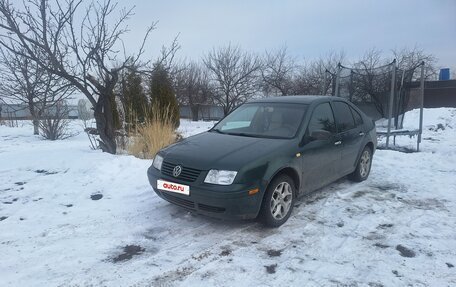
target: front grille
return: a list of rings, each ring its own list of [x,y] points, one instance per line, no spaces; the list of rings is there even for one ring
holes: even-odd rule
[[[169,201],[177,205],[193,209],[195,208],[195,205],[193,201],[188,200],[177,197],[164,192],[162,192],[163,197]]]
[[[201,172],[201,170],[191,168],[183,166],[182,165],[182,170],[180,176],[176,177],[175,178],[183,180],[183,181],[194,182],[198,177]],[[173,169],[178,165],[167,162],[163,162],[161,169],[162,174],[166,175],[167,176],[174,177],[173,174]]]
[[[179,206],[191,209],[196,209],[196,203],[190,200],[189,200],[172,195],[166,192],[161,192],[162,196],[168,201]],[[199,210],[208,212],[217,213],[221,213],[225,212],[226,209],[222,207],[218,207],[199,203],[197,205]]]
[[[225,208],[212,206],[203,204],[198,204],[198,208],[201,210],[211,212],[217,213],[221,213],[225,211]]]

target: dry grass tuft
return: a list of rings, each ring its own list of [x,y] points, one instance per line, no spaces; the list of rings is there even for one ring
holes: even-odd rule
[[[131,142],[128,147],[128,153],[140,158],[153,158],[156,153],[161,149],[177,141],[178,136],[174,130],[174,126],[170,118],[170,109],[169,107],[161,111],[156,105],[148,112],[151,116],[147,115],[145,123],[136,126],[135,131],[135,136],[133,136]]]

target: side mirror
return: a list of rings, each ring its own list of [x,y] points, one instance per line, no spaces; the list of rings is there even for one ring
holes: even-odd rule
[[[324,130],[315,130],[310,134],[310,138],[312,139],[319,140],[326,140],[330,139],[331,135],[332,134],[328,131]]]

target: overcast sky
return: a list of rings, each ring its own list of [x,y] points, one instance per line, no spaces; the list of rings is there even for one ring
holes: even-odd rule
[[[390,55],[389,51],[395,48],[419,46],[438,58],[438,65],[456,68],[456,0],[430,0],[426,1],[414,0],[390,0],[386,1],[360,0],[275,1],[247,0],[216,1],[204,0],[181,1],[163,0],[158,1],[130,0],[120,1],[120,5],[136,5],[135,17],[128,23],[132,31],[126,40],[129,44],[140,42],[146,26],[153,21],[159,21],[157,28],[152,34],[148,45],[150,54],[157,52],[159,45],[170,43],[175,36],[179,34],[179,41],[181,48],[177,56],[197,59],[214,47],[225,45],[229,43],[237,44],[247,50],[262,52],[267,49],[276,49],[286,45],[290,53],[297,57],[309,60],[325,55],[330,51],[344,51],[351,60],[361,56],[368,49],[375,47]]]

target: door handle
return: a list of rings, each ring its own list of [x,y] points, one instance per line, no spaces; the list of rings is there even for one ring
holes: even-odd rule
[[[340,141],[337,141],[333,144],[335,145],[338,146],[336,145],[341,145],[342,143],[342,141],[338,140]]]
[[[360,133],[359,131],[359,136],[364,136],[365,134],[365,133],[361,131]]]

